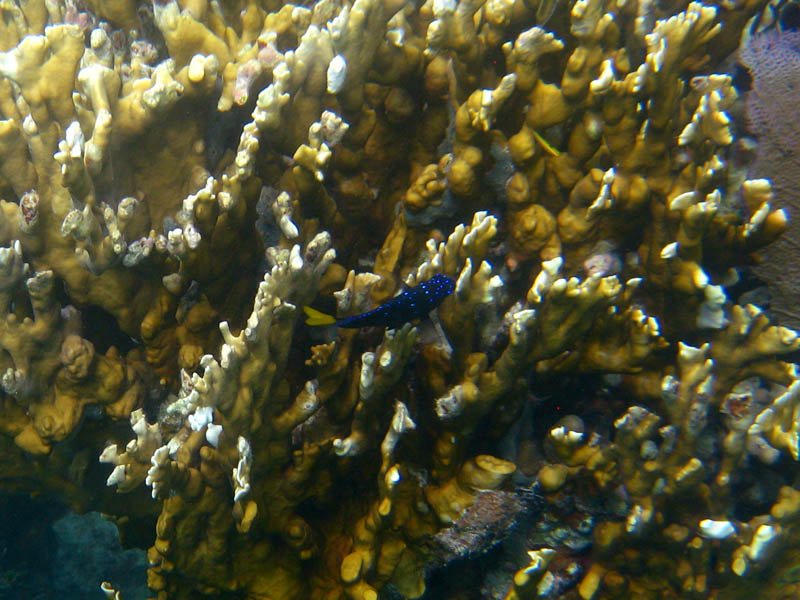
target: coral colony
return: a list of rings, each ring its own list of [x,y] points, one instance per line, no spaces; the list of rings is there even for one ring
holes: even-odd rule
[[[800,338],[754,297],[751,266],[788,225],[781,195],[740,157],[753,152],[743,108],[749,90],[731,75],[741,36],[776,35],[778,7],[761,0],[660,3],[647,0],[426,0],[326,0],[295,5],[273,0],[26,0],[0,5],[0,336],[2,488],[109,514],[125,538],[145,539],[153,599],[360,600],[426,598],[713,599],[800,598],[800,467],[800,372],[795,364]],[[453,284],[433,314],[352,329],[306,326],[304,306],[345,319],[374,309],[438,276]],[[482,582],[451,576],[460,559],[486,569]],[[112,581],[101,585],[108,598],[121,598]]]

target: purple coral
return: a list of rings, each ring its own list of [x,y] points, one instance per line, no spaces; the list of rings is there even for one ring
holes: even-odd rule
[[[38,224],[39,210],[39,197],[36,190],[30,190],[22,195],[19,203],[21,216],[23,221],[21,225],[26,232],[31,230]]]
[[[478,494],[473,505],[463,512],[459,518],[452,526],[442,530],[433,537],[441,551],[440,557],[445,563],[449,560],[482,554],[504,538],[509,527],[513,526],[524,506],[519,497],[513,493],[502,491],[485,491]]]
[[[611,243],[605,242],[599,242],[588,258],[583,263],[583,268],[587,276],[605,276],[619,274],[622,269],[622,262]]]
[[[788,208],[791,217],[788,228],[783,237],[766,249],[763,262],[756,269],[757,275],[769,283],[773,296],[772,309],[784,325],[800,328],[800,315],[795,307],[795,301],[800,293],[800,218],[800,154],[800,124],[797,119],[797,95],[800,88],[800,31],[783,31],[772,29],[754,35],[744,40],[739,51],[740,60],[749,70],[752,80],[752,89],[746,95],[746,111],[748,126],[759,142],[755,160],[751,168],[752,173],[772,180],[776,208]]]

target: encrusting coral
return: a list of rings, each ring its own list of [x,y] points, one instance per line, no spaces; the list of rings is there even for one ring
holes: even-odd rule
[[[795,128],[782,128],[779,124],[787,121],[782,116],[792,102],[792,92],[800,76],[800,54],[797,50],[800,36],[797,31],[783,31],[773,28],[744,37],[738,55],[739,59],[747,69],[752,79],[751,89],[745,95],[748,128],[757,137],[758,147],[748,149],[757,155],[751,169],[763,177],[769,177],[786,206],[793,210],[797,203],[797,184],[800,173],[791,161],[783,158],[791,156],[791,149],[797,146],[797,133]],[[764,251],[764,260],[759,263],[757,269],[759,276],[770,284],[771,310],[781,315],[788,325],[796,328],[800,322],[794,312],[795,261],[787,258],[796,235],[797,222],[792,219],[786,234]],[[776,269],[777,264],[786,265],[786,270]]]
[[[80,511],[100,510],[115,518],[124,537],[151,524],[148,583],[155,599],[208,598],[375,600],[385,591],[416,599],[426,593],[426,575],[459,569],[453,558],[491,562],[486,550],[512,535],[529,553],[510,559],[491,598],[746,598],[768,572],[771,597],[797,592],[792,560],[797,548],[800,375],[792,360],[800,339],[742,296],[744,267],[785,230],[787,218],[767,179],[745,178],[735,160],[740,94],[721,66],[745,27],[767,2],[655,4],[646,0],[557,2],[434,0],[418,6],[393,0],[322,0],[307,6],[253,0],[57,1],[5,2],[0,30],[0,275],[3,489],[50,495]],[[302,307],[313,303],[344,317],[358,314],[439,273],[456,281],[431,320],[390,329],[312,329],[301,322]],[[774,483],[738,494],[761,468]],[[559,380],[572,391],[541,401],[536,396]],[[460,598],[457,576],[439,596]],[[107,598],[121,597],[110,583],[102,583]]]

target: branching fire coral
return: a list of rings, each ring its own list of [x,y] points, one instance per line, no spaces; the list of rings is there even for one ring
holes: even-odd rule
[[[121,529],[154,522],[147,583],[158,600],[200,598],[375,600],[384,592],[420,598],[433,571],[448,574],[454,557],[491,562],[487,547],[529,548],[511,560],[491,598],[740,598],[768,570],[776,594],[792,591],[791,560],[769,560],[797,544],[798,369],[791,361],[800,338],[740,297],[747,267],[786,228],[787,216],[767,179],[745,176],[735,159],[740,95],[722,64],[747,22],[766,2],[658,5],[645,0],[556,2],[433,0],[419,6],[388,0],[322,0],[307,6],[250,0],[5,2],[0,30],[0,349],[4,488],[40,494],[117,517]],[[306,327],[299,315],[307,304],[355,316],[438,273],[457,282],[432,318],[391,329],[339,330]],[[752,507],[736,493],[754,472],[785,470]],[[598,383],[541,401],[536,396],[555,381]],[[458,598],[457,576],[439,596]],[[586,515],[572,536],[573,514]]]

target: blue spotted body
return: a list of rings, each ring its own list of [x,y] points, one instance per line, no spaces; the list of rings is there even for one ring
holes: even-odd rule
[[[426,316],[454,291],[455,281],[451,278],[437,273],[432,278],[406,290],[382,305],[365,313],[336,320],[331,319],[329,323],[344,328],[383,327],[390,329],[395,329],[410,321],[422,318]],[[306,312],[309,317],[306,323],[314,325],[327,323],[320,318],[327,316],[306,307]]]

